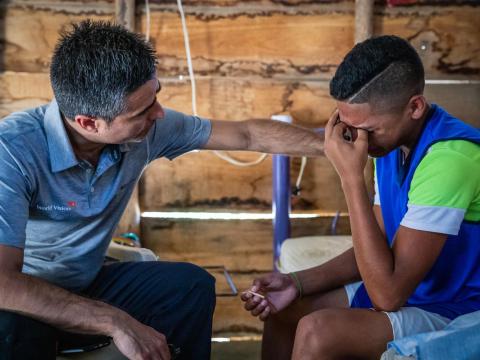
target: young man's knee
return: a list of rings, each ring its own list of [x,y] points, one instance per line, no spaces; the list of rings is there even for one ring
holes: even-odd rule
[[[320,354],[333,353],[340,342],[342,335],[338,333],[335,318],[329,310],[323,310],[304,316],[299,322],[297,328],[295,339],[295,345],[316,354]]]

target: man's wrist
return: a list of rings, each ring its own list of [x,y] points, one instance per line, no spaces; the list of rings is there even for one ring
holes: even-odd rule
[[[303,288],[301,283],[296,272],[291,272],[287,274],[291,279],[297,290],[297,298],[300,298],[300,300],[303,296]]]
[[[343,176],[341,176],[341,183],[343,190],[347,190],[353,187],[364,186],[365,184],[365,180],[363,174],[363,173],[359,174],[350,174]]]
[[[102,326],[101,332],[106,335],[113,337],[120,331],[124,324],[126,324],[129,320],[129,315],[123,311],[117,308],[106,305],[109,307],[105,309],[106,312],[103,317]]]

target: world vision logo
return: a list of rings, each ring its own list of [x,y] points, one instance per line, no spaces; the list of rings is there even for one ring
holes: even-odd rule
[[[54,204],[48,205],[43,205],[37,204],[36,207],[38,210],[47,211],[63,211],[67,212],[70,211],[77,206],[77,205],[76,201],[68,201],[66,206],[58,205]]]

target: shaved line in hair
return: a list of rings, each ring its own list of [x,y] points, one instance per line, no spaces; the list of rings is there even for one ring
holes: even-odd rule
[[[385,69],[375,76],[363,86],[347,100],[347,103],[355,103],[355,99],[359,97],[361,102],[365,102],[366,99],[361,99],[362,95],[364,95],[372,85],[376,84],[380,79],[386,76],[390,72],[392,68],[395,63],[391,62]]]

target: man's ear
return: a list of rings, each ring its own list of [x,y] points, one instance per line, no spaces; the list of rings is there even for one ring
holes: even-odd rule
[[[84,115],[76,115],[75,118],[75,123],[79,126],[86,131],[95,133],[98,132],[98,128],[97,119],[93,117]]]
[[[425,113],[428,109],[428,105],[426,100],[424,96],[422,95],[415,95],[410,99],[409,104],[411,112],[411,115],[412,119],[421,119],[424,115]]]

